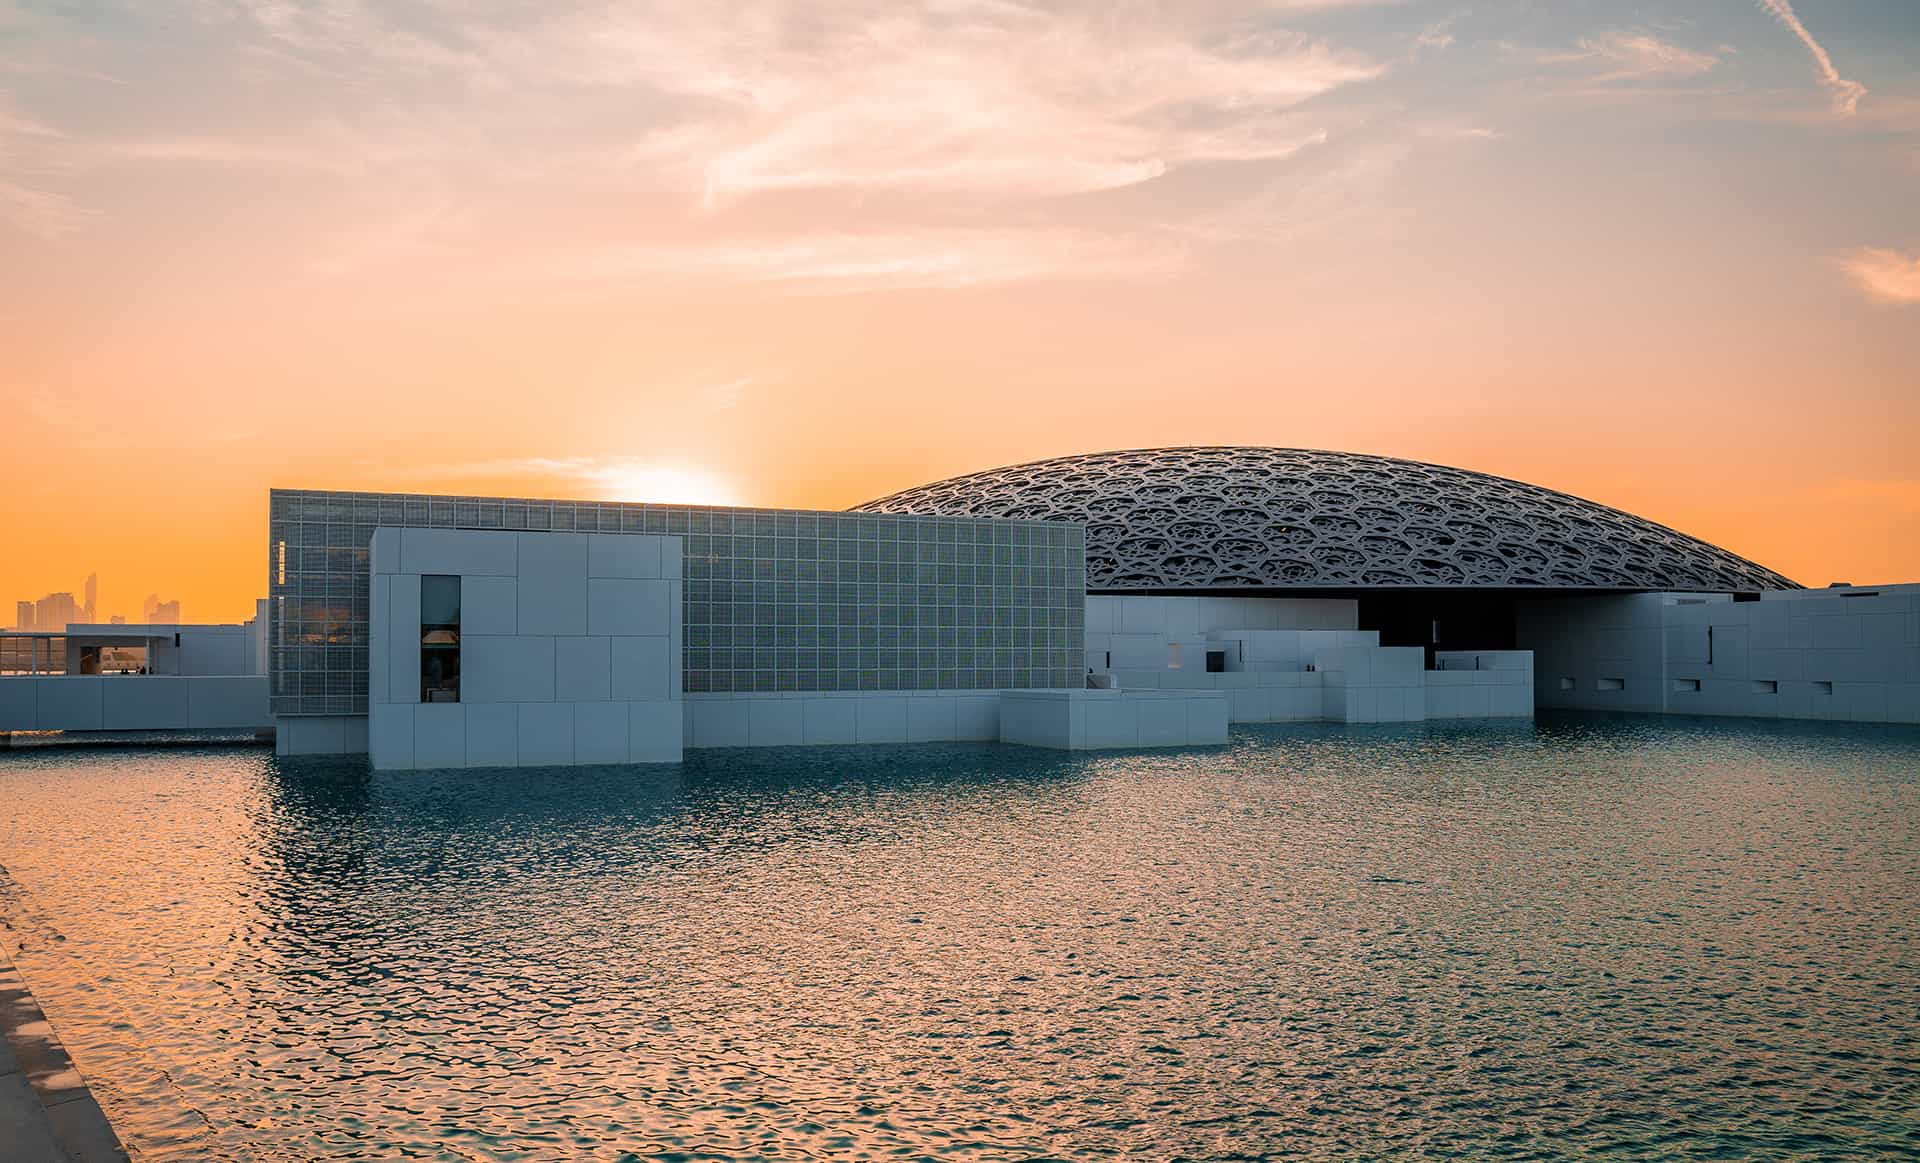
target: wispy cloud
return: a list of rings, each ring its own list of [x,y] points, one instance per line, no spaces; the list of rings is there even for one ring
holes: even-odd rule
[[[1597,72],[1591,79],[1600,82],[1621,82],[1698,76],[1712,70],[1718,63],[1717,55],[1688,49],[1645,32],[1613,31],[1580,38],[1574,50],[1542,54],[1539,59],[1542,64],[1587,66]]]
[[[1452,46],[1456,38],[1449,29],[1451,20],[1443,20],[1426,26],[1413,40],[1413,55],[1419,55],[1423,52],[1440,52]]]
[[[56,239],[79,228],[92,216],[70,198],[47,184],[47,179],[56,176],[45,157],[50,145],[60,142],[63,136],[51,127],[0,104],[0,219],[24,232],[45,239]]]
[[[1385,66],[1301,34],[1160,22],[1109,21],[1005,2],[882,9],[834,23],[798,45],[786,37],[695,36],[683,45],[673,74],[659,80],[714,99],[710,111],[650,137],[635,157],[686,177],[710,204],[780,190],[908,191],[1003,197],[1072,194],[1138,184],[1190,163],[1270,159],[1298,149],[1300,129],[1276,114],[1346,85],[1380,76]]]
[[[792,292],[833,294],[906,289],[966,289],[1041,279],[1143,278],[1166,275],[1180,268],[1185,250],[1171,241],[1142,234],[1107,234],[1069,229],[1037,227],[1032,229],[976,230],[939,229],[861,233],[822,232],[793,237],[700,244],[666,244],[608,248],[565,265],[562,273],[575,279],[651,281],[663,276],[721,282],[761,284]]]
[[[1758,0],[1761,7],[1770,13],[1803,43],[1813,58],[1820,82],[1829,92],[1836,111],[1844,115],[1852,115],[1856,110],[1860,99],[1868,93],[1865,86],[1840,75],[1824,47],[1812,36],[1795,12],[1789,0]]]
[[[1902,304],[1920,303],[1920,254],[1908,255],[1895,250],[1883,248],[1860,248],[1841,257],[1839,261],[1841,267],[1864,293],[1878,301]]]

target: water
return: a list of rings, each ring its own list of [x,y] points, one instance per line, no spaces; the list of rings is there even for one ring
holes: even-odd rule
[[[0,757],[0,933],[123,1134],[143,1159],[1350,1158],[1879,1159],[1920,1155],[1920,733],[1900,728],[1568,717],[1535,725],[1245,729],[1227,749],[1082,757],[986,746],[696,753],[682,768],[370,774],[361,763],[280,761],[259,750],[46,751]]]

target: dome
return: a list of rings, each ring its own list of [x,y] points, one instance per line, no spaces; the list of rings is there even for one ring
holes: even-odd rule
[[[1094,592],[1298,588],[1525,588],[1705,592],[1800,588],[1787,578],[1725,550],[1627,513],[1541,487],[1451,467],[1362,454],[1262,447],[1179,447],[1084,454],[999,468],[910,489],[858,506],[855,511],[1075,521],[1086,526],[1087,589]]]

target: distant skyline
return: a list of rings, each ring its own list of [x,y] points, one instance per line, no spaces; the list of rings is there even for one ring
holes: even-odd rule
[[[1035,5],[999,0],[401,6],[348,0],[164,0],[127,7],[0,2],[0,398],[11,434],[0,595],[61,592],[88,569],[181,597],[191,616],[240,621],[264,592],[268,486],[484,493],[839,508],[935,479],[1012,462],[1105,449],[1202,442],[1330,448],[1441,462],[1558,488],[1675,527],[1813,585],[1920,580],[1920,11],[1911,0],[1610,1],[1270,0]]]
[[[79,590],[50,590],[37,597],[15,598],[10,606],[11,618],[4,624],[9,628],[23,630],[58,631],[73,623],[100,624],[129,621],[126,613],[111,609],[99,599],[99,576],[97,572],[89,572]],[[149,624],[182,622],[183,603],[178,599],[164,600],[150,591],[141,604],[141,622]]]

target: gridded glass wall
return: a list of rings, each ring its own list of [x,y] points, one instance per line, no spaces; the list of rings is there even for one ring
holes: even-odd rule
[[[924,516],[283,490],[273,490],[270,505],[269,577],[274,623],[270,648],[273,710],[276,715],[366,714],[368,673],[369,544],[376,526],[668,534],[684,537],[685,689],[689,692],[975,689],[1078,686],[1084,682],[1084,529],[1078,524]]]

